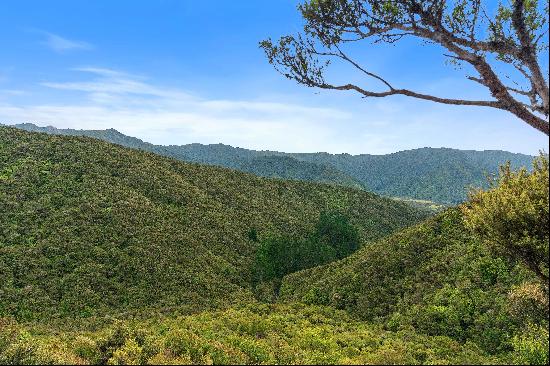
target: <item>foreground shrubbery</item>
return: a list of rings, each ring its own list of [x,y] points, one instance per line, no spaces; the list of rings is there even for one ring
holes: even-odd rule
[[[497,363],[499,359],[485,355],[475,344],[462,345],[446,337],[431,337],[418,334],[410,330],[395,332],[384,331],[379,327],[353,320],[344,312],[325,307],[297,305],[250,305],[245,308],[193,315],[189,317],[152,319],[139,322],[118,322],[94,332],[57,332],[45,333],[4,320],[0,329],[0,363],[23,363],[30,364],[45,363],[146,364],[374,364],[462,364]]]
[[[451,209],[419,225],[402,231],[376,243],[368,245],[344,260],[290,275],[284,278],[280,293],[282,301],[302,301],[313,304],[324,304],[347,310],[363,319],[381,324],[392,330],[413,328],[420,333],[435,336],[446,336],[461,342],[474,342],[486,351],[495,354],[515,351],[527,360],[544,359],[548,356],[540,351],[548,348],[548,282],[544,280],[548,274],[548,163],[542,157],[533,173],[522,172],[514,174],[505,171],[500,185],[487,193],[478,193],[477,200],[463,210]],[[479,235],[473,235],[466,223],[475,226]]]
[[[549,175],[548,158],[541,156],[534,161],[532,173],[528,173],[526,169],[522,169],[516,172],[512,171],[509,164],[502,167],[499,179],[492,181],[492,188],[487,191],[478,190],[471,194],[470,202],[462,207],[464,212],[467,226],[485,242],[496,255],[501,255],[523,264],[532,271],[544,283],[548,284],[549,256],[549,227],[548,223],[549,211]]]

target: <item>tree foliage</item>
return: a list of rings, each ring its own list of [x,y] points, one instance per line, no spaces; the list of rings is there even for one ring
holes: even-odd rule
[[[256,254],[255,271],[256,281],[267,281],[275,279],[281,279],[286,275],[304,269],[310,268],[344,258],[358,249],[360,245],[360,238],[358,230],[352,225],[347,217],[336,211],[322,211],[314,231],[305,237],[276,236],[270,235],[261,242]]]
[[[482,238],[498,254],[503,255],[523,263],[537,275],[544,283],[548,284],[549,244],[549,184],[548,157],[542,155],[532,163],[534,168],[530,175],[524,168],[516,172],[511,170],[509,164],[502,167],[499,178],[492,182],[492,188],[487,191],[474,191],[471,195],[470,202],[463,207],[466,222],[469,228]]]
[[[515,0],[508,2],[494,2],[479,0],[462,0],[456,1],[434,0],[307,0],[300,5],[299,9],[305,21],[304,31],[300,34],[285,36],[276,41],[270,39],[260,42],[270,63],[285,76],[307,86],[336,90],[352,90],[366,97],[385,97],[393,95],[402,95],[452,105],[484,106],[508,111],[545,134],[549,135],[549,105],[548,72],[543,71],[544,60],[548,58],[548,0]],[[485,87],[492,97],[485,100],[453,99],[420,93],[401,87],[372,72],[352,57],[347,49],[350,43],[365,41],[395,43],[408,36],[441,46],[450,62],[459,65],[466,65],[473,73],[468,79]],[[352,66],[369,81],[377,81],[385,90],[379,91],[368,88],[356,83],[334,83],[326,80],[326,71],[331,61],[337,60]]]

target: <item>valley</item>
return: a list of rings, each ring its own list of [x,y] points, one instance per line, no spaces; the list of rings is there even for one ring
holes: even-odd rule
[[[541,289],[532,273],[520,264],[496,257],[467,230],[459,208],[426,208],[427,202],[408,203],[342,185],[267,178],[226,168],[186,162],[86,137],[31,132],[0,126],[0,363],[16,364],[53,363],[105,364],[158,363],[491,363],[523,362],[536,353],[516,352],[546,332],[533,324],[544,324],[545,305],[520,296],[528,288],[539,294]],[[304,245],[301,261],[313,261],[309,267],[297,267],[277,278],[254,280],[259,250],[279,250],[276,245]],[[317,256],[324,239],[338,251],[344,236],[357,237],[359,246],[349,257]],[[265,252],[275,260],[286,253]],[[529,311],[518,311],[526,302],[531,301]]]

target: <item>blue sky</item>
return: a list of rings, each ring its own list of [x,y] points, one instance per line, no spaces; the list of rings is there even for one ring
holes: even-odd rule
[[[488,109],[446,106],[400,97],[381,99],[364,99],[355,94],[313,90],[285,79],[273,70],[258,47],[259,40],[300,31],[302,23],[294,0],[260,1],[198,1],[184,0],[126,1],[4,0],[0,17],[0,123],[34,122],[39,125],[51,125],[61,128],[96,129],[115,128],[124,133],[156,144],[221,143],[248,148],[298,152],[365,153],[380,154],[427,146],[482,150],[497,149],[533,154],[542,149],[548,151],[548,141],[545,136],[505,112]],[[394,46],[357,45],[355,54],[369,69],[383,75],[397,86],[450,97],[480,98],[486,96],[485,91],[464,79],[464,73],[445,65],[439,49],[406,41]],[[338,66],[332,73],[339,80],[366,83],[352,69]]]

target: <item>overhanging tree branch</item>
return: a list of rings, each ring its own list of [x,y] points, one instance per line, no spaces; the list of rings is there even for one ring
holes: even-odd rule
[[[547,14],[538,13],[532,0],[527,7],[524,0],[514,0],[509,8],[500,4],[494,17],[489,17],[482,0],[465,0],[454,2],[452,6],[443,0],[310,0],[299,6],[306,21],[305,34],[284,37],[277,43],[267,40],[261,43],[270,62],[285,76],[307,86],[336,90],[353,90],[365,97],[385,97],[393,95],[402,95],[444,104],[480,106],[495,108],[512,113],[533,127],[548,135],[548,83],[541,71],[538,52],[545,47],[537,47],[538,40],[548,35]],[[370,71],[343,51],[340,45],[370,39],[374,42],[396,42],[406,36],[413,36],[442,46],[450,52],[447,56],[456,62],[470,64],[479,74],[468,78],[486,87],[494,100],[451,99],[417,92],[404,88],[397,88],[386,79]],[[351,65],[365,75],[381,82],[389,90],[377,91],[351,83],[339,85],[325,81],[324,71],[329,65],[331,59],[339,59]],[[510,64],[517,69],[524,85],[529,85],[530,89],[508,87],[503,81],[502,71],[489,59]]]
[[[394,89],[384,92],[374,92],[365,90],[353,84],[348,84],[340,86],[335,86],[327,84],[317,86],[324,89],[343,90],[353,90],[367,97],[385,97],[395,95],[402,95],[424,100],[431,101],[443,104],[454,105],[482,106],[503,109],[499,101],[492,101],[453,99],[437,97],[431,95],[418,93],[407,89]]]

